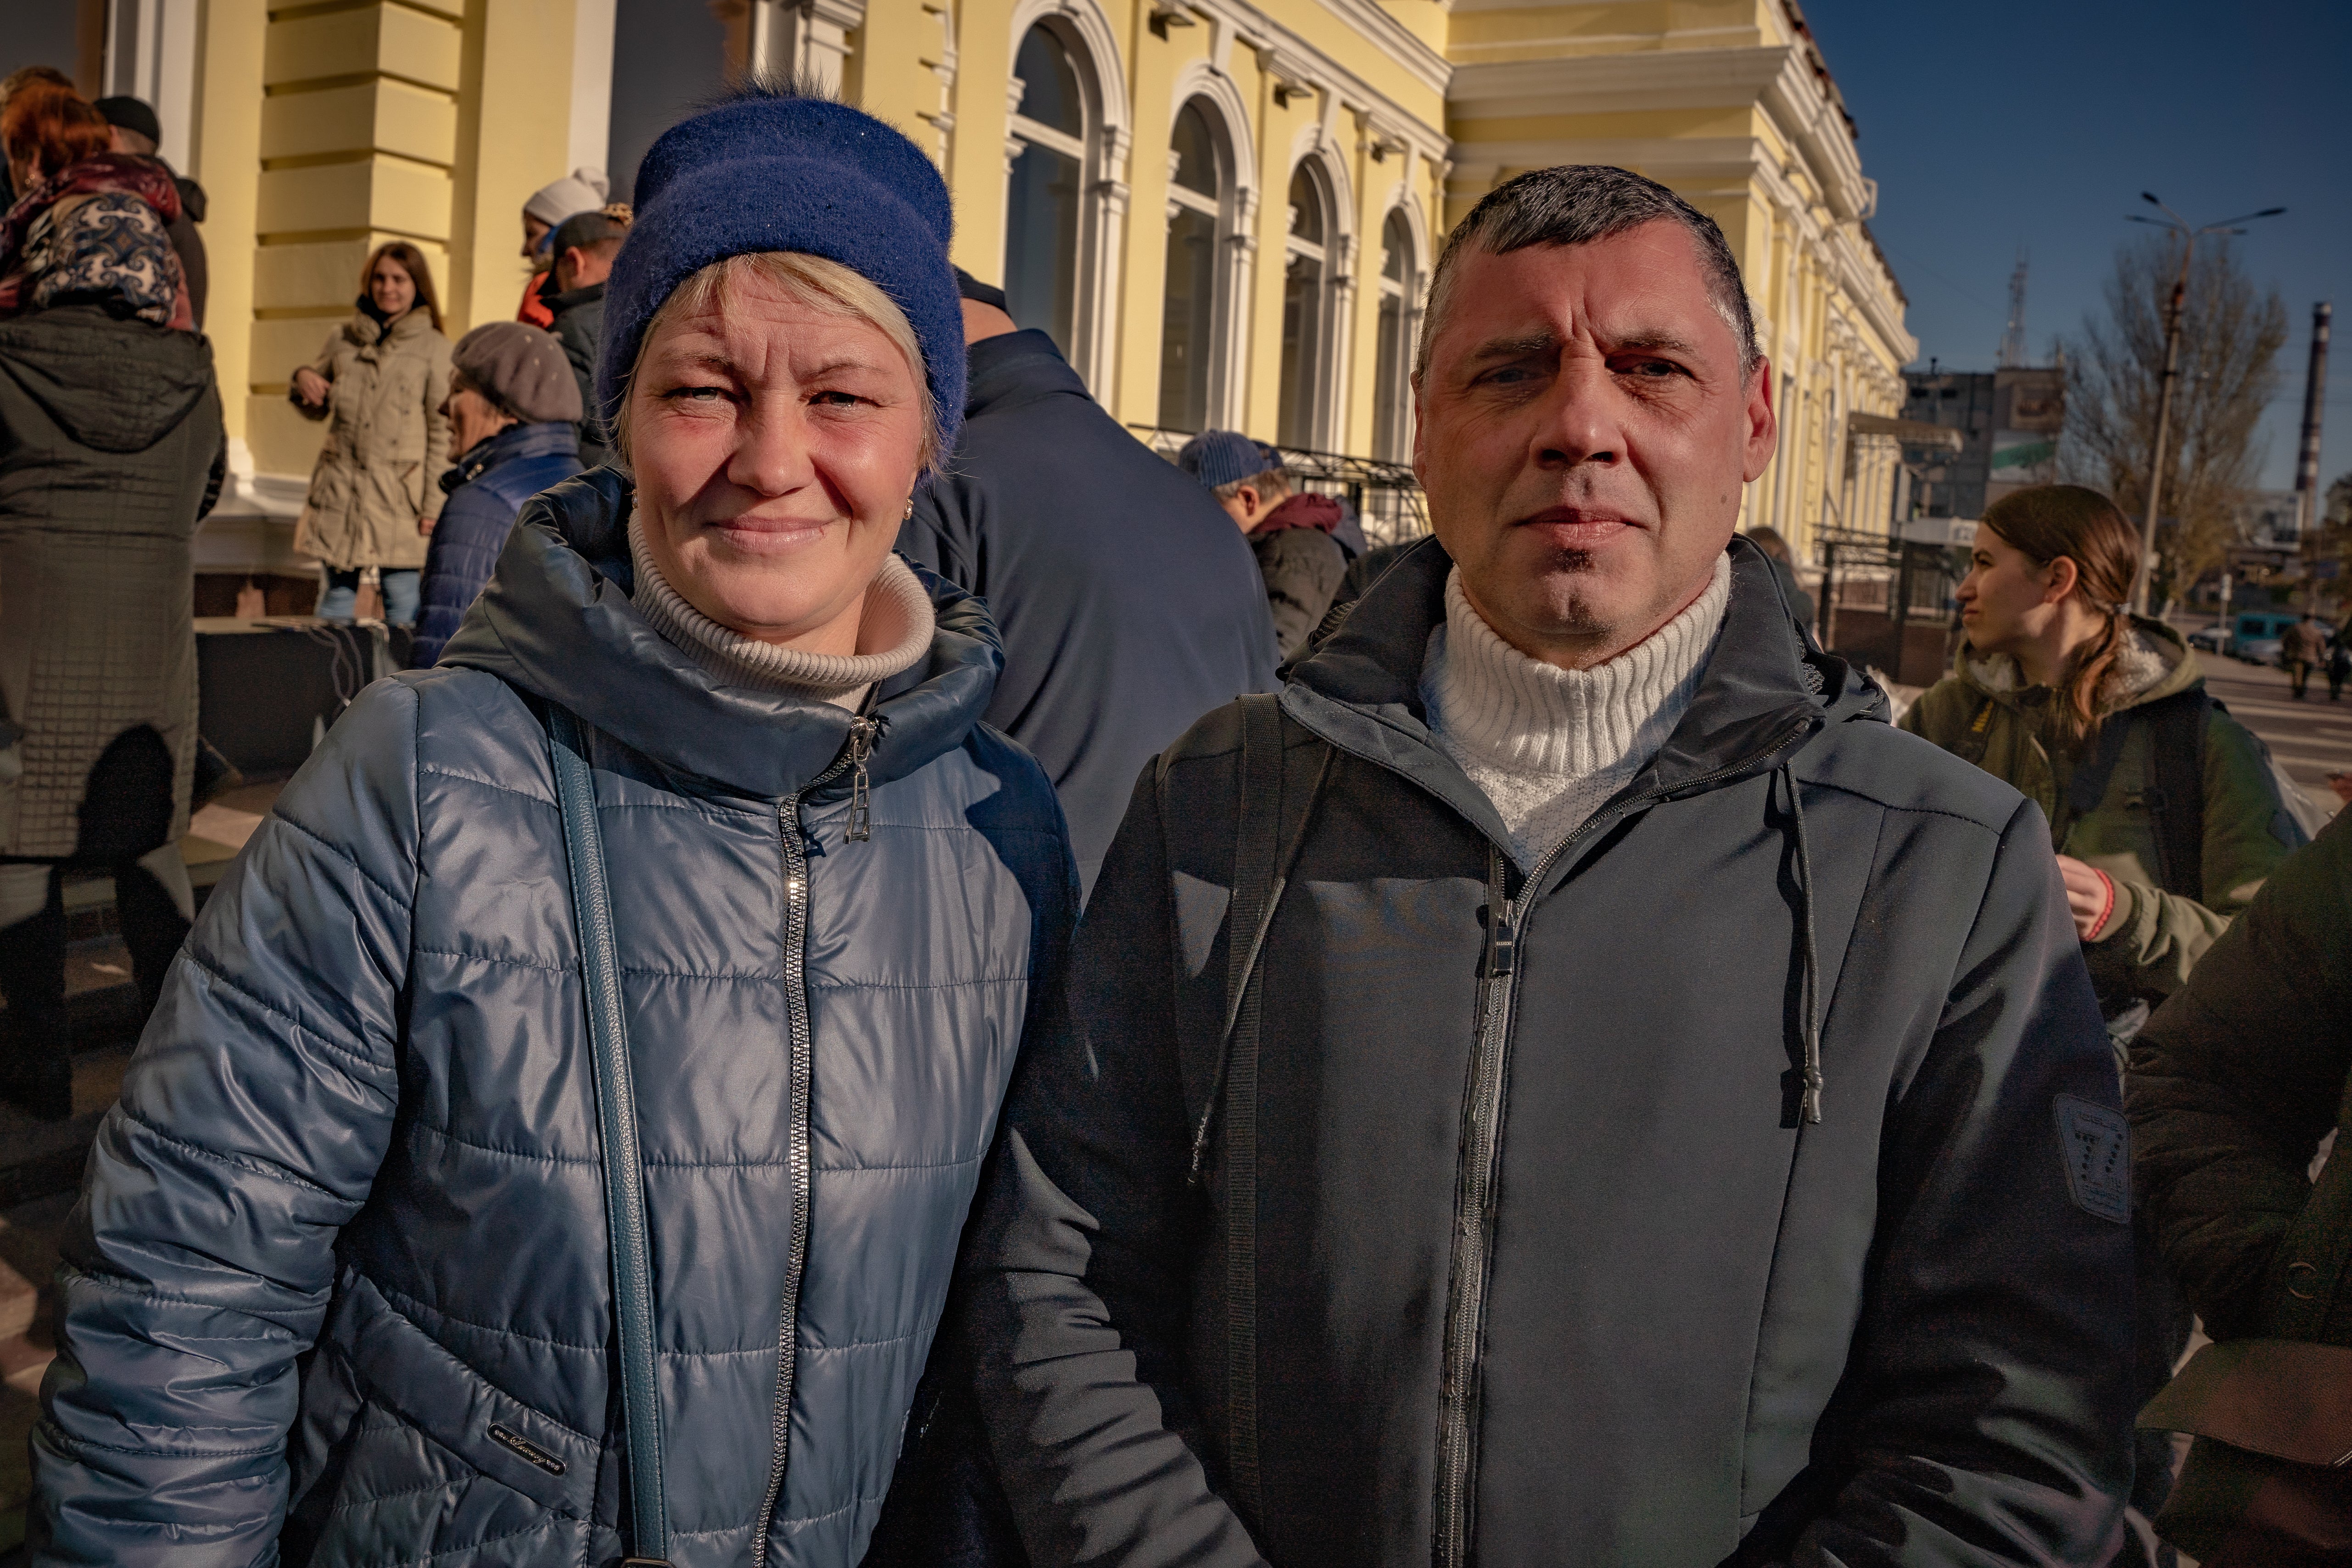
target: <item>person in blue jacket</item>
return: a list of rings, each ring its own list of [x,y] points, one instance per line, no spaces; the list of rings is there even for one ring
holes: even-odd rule
[[[518,322],[495,322],[476,328],[460,339],[454,351],[450,392],[440,411],[451,428],[456,464],[438,481],[447,498],[430,535],[409,664],[418,669],[432,667],[486,583],[525,500],[583,470],[576,439],[582,396],[562,346],[546,331]]]
[[[914,487],[950,447],[965,398],[948,192],[922,152],[880,121],[840,104],[753,88],[669,130],[639,170],[640,220],[615,266],[597,388],[628,462],[565,482],[530,503],[440,664],[366,690],[289,785],[204,912],[100,1134],[63,1242],[57,1360],[44,1382],[29,1544],[33,1563],[609,1564],[628,1554],[693,1567],[856,1568],[884,1508],[945,1301],[958,1240],[1032,1005],[1048,987],[1076,906],[1075,870],[1055,792],[1033,759],[982,722],[1002,656],[983,605],[892,553]]]

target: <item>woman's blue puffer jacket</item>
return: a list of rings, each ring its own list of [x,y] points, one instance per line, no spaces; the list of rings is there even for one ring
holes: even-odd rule
[[[420,586],[418,618],[409,657],[410,668],[431,668],[490,578],[521,507],[530,497],[581,472],[576,426],[567,422],[511,425],[469,449],[438,482],[447,497],[431,536]]]
[[[205,1564],[605,1564],[619,1557],[623,1485],[601,1156],[566,862],[538,702],[561,701],[594,728],[593,753],[643,1132],[673,1560],[684,1568],[758,1563],[852,1568],[879,1511],[1026,1015],[1066,942],[1075,872],[1055,793],[1027,754],[980,723],[1001,658],[982,604],[931,579],[940,625],[929,657],[880,691],[868,841],[846,840],[845,710],[719,684],[656,634],[627,600],[626,481],[602,469],[534,500],[442,666],[370,687],[289,787],[203,915],[97,1141],[65,1243],[59,1343],[35,1442],[35,1563]]]

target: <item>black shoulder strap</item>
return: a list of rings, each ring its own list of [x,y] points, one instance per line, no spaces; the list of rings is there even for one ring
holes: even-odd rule
[[[1985,696],[1973,720],[1952,748],[1953,754],[1972,766],[1981,767],[1990,741],[1989,730],[1996,705],[1992,697]]]
[[[1257,961],[1337,754],[1328,747],[1286,847],[1284,841],[1283,742],[1278,695],[1265,694],[1241,697],[1243,729],[1233,884],[1227,924],[1228,960],[1219,1059],[1193,1131],[1190,1178],[1196,1187],[1204,1181],[1207,1144],[1223,1110],[1225,1151],[1226,1467],[1235,1505],[1248,1524],[1263,1517],[1256,1396],[1256,1124],[1258,1049],[1263,984]]]
[[[2151,784],[2144,803],[2153,814],[2158,846],[2159,883],[2167,892],[2203,904],[2203,765],[2211,702],[2200,685],[2144,707],[2152,747]]]
[[[1253,1525],[1264,1518],[1257,1445],[1255,1303],[1256,1242],[1255,1137],[1258,1040],[1263,987],[1255,964],[1275,897],[1281,823],[1282,740],[1277,696],[1260,695],[1243,698],[1244,732],[1226,992],[1229,1046],[1225,1088],[1225,1219],[1228,1472],[1243,1517]]]
[[[2142,716],[2137,712],[2114,716],[2102,722],[2065,785],[2060,802],[2060,821],[2053,824],[2053,844],[2062,852],[2074,824],[2096,810],[2103,800],[2132,727]]]

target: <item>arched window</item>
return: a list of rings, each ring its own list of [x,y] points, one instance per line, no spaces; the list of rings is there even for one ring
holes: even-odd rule
[[[1327,181],[1312,162],[1302,162],[1294,172],[1288,192],[1289,223],[1286,239],[1277,437],[1282,444],[1313,449],[1320,444],[1330,329],[1330,244],[1337,226]]]
[[[1411,376],[1419,287],[1414,242],[1410,223],[1402,210],[1391,210],[1384,225],[1382,267],[1380,274],[1375,382],[1375,456],[1391,461],[1409,461],[1411,439]]]
[[[1165,428],[1197,432],[1208,426],[1220,306],[1220,240],[1224,231],[1230,157],[1202,105],[1196,99],[1179,111],[1171,137],[1170,199],[1160,363],[1159,423]]]
[[[1017,52],[1013,73],[1022,91],[1010,128],[1018,150],[1011,166],[1004,275],[1009,313],[1021,327],[1045,329],[1066,354],[1074,355],[1078,300],[1082,176],[1087,152],[1088,103],[1066,44],[1048,25],[1030,26]]]

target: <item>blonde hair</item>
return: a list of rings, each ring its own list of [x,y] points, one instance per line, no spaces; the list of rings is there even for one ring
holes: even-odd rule
[[[730,292],[747,276],[757,277],[803,307],[834,316],[864,320],[878,329],[902,352],[914,374],[920,402],[922,430],[919,465],[923,473],[935,471],[942,455],[940,417],[917,336],[905,312],[873,280],[840,263],[805,253],[772,251],[740,254],[708,265],[681,281],[656,312],[641,336],[612,422],[613,443],[625,463],[628,459],[634,386],[649,346],[672,317],[724,308]]]

